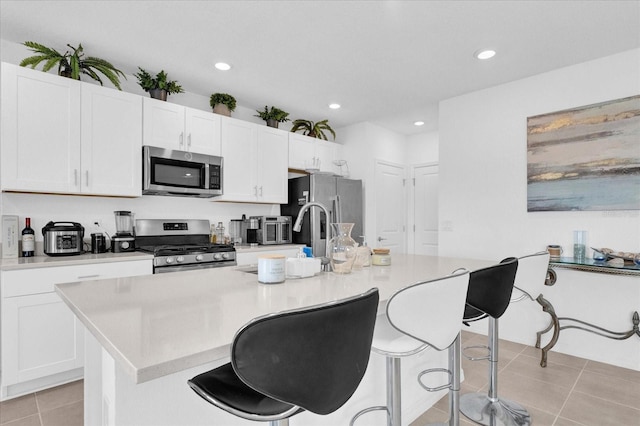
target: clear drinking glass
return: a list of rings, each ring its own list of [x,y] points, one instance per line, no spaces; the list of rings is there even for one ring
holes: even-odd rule
[[[576,230],[574,233],[574,244],[573,255],[574,259],[580,261],[584,261],[586,256],[586,249],[587,231],[580,230]]]

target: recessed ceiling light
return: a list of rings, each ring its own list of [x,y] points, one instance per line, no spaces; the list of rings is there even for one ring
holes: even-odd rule
[[[223,62],[219,62],[215,64],[215,68],[222,71],[226,71],[232,68],[231,67],[229,64]]]
[[[341,105],[337,103],[331,103],[330,105],[329,103],[329,108],[333,109],[337,109],[341,108]]]
[[[489,49],[483,49],[475,52],[474,55],[477,59],[486,60],[484,59],[489,59],[495,56],[496,54],[497,53],[493,50]]]
[[[415,121],[413,124],[416,126],[422,126],[426,123],[423,121]]]

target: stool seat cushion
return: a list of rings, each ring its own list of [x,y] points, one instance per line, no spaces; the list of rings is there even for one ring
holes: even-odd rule
[[[372,351],[385,356],[396,357],[408,356],[416,353],[430,346],[399,331],[391,325],[386,314],[377,315],[372,346]]]
[[[231,364],[227,364],[194,377],[191,382],[203,391],[210,396],[214,396],[220,402],[232,408],[243,412],[266,416],[278,415],[287,411],[294,407],[293,405],[278,401],[252,389],[239,379],[235,373]]]

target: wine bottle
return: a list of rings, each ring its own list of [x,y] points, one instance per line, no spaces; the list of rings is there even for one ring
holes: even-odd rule
[[[30,257],[34,256],[35,248],[35,232],[31,227],[30,218],[26,217],[25,220],[25,227],[22,231],[22,257]]]

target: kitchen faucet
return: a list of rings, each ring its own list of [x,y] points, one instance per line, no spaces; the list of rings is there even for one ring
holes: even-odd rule
[[[307,210],[308,210],[312,207],[317,207],[324,211],[329,224],[330,215],[329,211],[323,204],[316,202],[308,202],[303,205],[299,212],[293,227],[293,232],[300,232],[302,224],[302,219]]]
[[[299,212],[293,227],[293,232],[301,232],[302,220],[306,211],[311,209],[311,207],[317,207],[324,211],[325,215],[327,219],[327,224],[331,223],[330,222],[330,214],[327,208],[323,204],[316,202],[308,202],[302,206]],[[325,249],[325,256],[320,258],[321,260],[322,268],[326,271],[330,271],[330,264],[329,260],[327,256],[328,254],[327,249]],[[328,238],[327,240],[327,247],[328,245]]]

